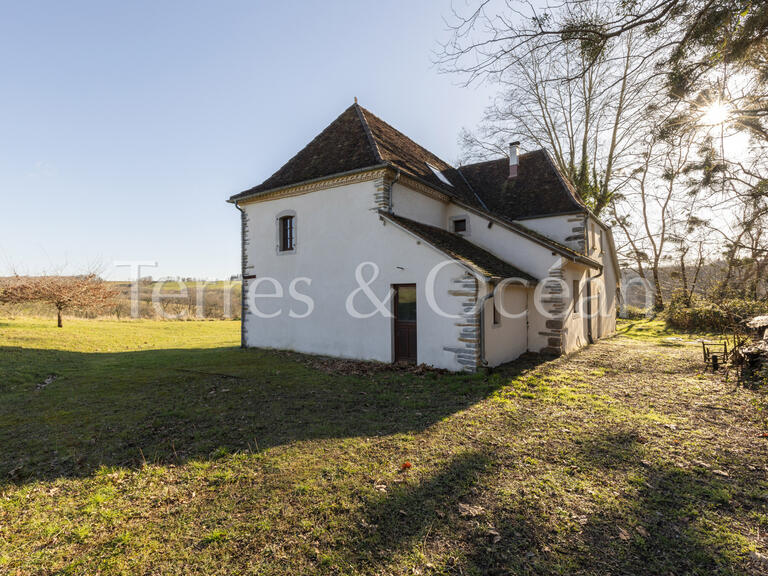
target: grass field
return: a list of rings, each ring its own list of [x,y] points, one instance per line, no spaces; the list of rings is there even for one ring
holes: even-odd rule
[[[72,309],[66,311],[66,316],[89,319],[127,319],[132,317],[152,320],[173,319],[239,319],[242,282],[221,280],[213,281],[169,281],[141,281],[137,287],[137,306],[135,315],[132,302],[132,282],[122,281],[111,281],[107,282],[117,293],[115,300],[101,309]],[[41,301],[14,303],[0,303],[0,318],[22,318],[27,317],[56,318],[57,312],[52,304]]]
[[[70,321],[59,331],[47,320],[0,320],[0,574],[748,574],[768,573],[768,443],[759,394],[701,372],[698,343],[647,320],[622,325],[620,334],[570,357],[473,376],[374,369],[287,353],[238,349],[239,322]]]

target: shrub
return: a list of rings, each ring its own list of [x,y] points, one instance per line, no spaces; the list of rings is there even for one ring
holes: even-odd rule
[[[768,314],[768,301],[740,299],[736,298],[723,300],[717,303],[710,301],[698,296],[693,296],[689,306],[682,294],[676,293],[671,299],[666,311],[666,321],[671,327],[692,332],[701,331],[721,332],[732,331],[734,327],[754,316]]]
[[[626,306],[620,307],[617,313],[618,317],[625,319],[634,320],[638,320],[648,318],[653,316],[653,310],[645,309],[640,307],[628,305]]]

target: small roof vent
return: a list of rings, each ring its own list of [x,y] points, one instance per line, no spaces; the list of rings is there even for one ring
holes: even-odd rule
[[[449,186],[453,187],[453,185],[443,173],[434,166],[428,163],[426,164],[440,181],[445,184]]]

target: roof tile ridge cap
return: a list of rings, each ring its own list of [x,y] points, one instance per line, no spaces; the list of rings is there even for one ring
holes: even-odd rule
[[[490,164],[508,160],[508,156],[501,156],[501,157],[488,160],[485,160],[462,165],[461,168],[467,168],[484,164]]]
[[[468,168],[481,165],[487,164],[498,163],[503,161],[506,162],[508,161],[509,157],[508,155],[503,155],[499,157],[480,161],[462,165],[461,168]],[[546,150],[540,147],[539,149],[527,151],[519,154],[518,157],[519,158],[530,156],[538,152],[546,152]]]
[[[359,104],[355,103],[354,106],[357,112],[365,133],[367,137],[372,150],[377,161],[381,163],[385,162],[381,154],[377,143],[373,135],[363,109]]]
[[[547,150],[542,148],[541,150],[544,154],[547,160],[554,170],[559,179],[571,197],[577,204],[581,208],[587,208],[586,204],[583,201],[573,185],[565,178]]]
[[[447,166],[447,169],[457,169],[457,167],[441,158],[429,149],[414,140],[404,132],[370,111],[358,105],[359,107],[365,115],[367,124],[367,116],[370,115],[387,128],[394,132],[431,156],[434,160]],[[429,161],[424,161],[425,163],[429,163]],[[443,172],[446,170],[441,170],[439,171]],[[439,168],[436,165],[435,168]]]

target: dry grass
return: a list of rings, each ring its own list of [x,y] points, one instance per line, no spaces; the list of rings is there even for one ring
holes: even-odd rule
[[[472,376],[373,370],[334,375],[316,358],[232,348],[215,346],[214,335],[194,333],[199,323],[173,323],[197,342],[196,348],[139,350],[130,322],[119,329],[129,350],[118,352],[79,351],[77,341],[58,351],[40,351],[44,339],[34,326],[2,325],[0,339],[0,442],[2,446],[0,510],[0,573],[89,574],[765,574],[768,549],[768,441],[758,404],[762,396],[701,372],[698,343],[666,332],[659,324],[640,321],[618,337],[603,341],[573,356],[537,365],[518,365],[486,375]],[[94,322],[86,328],[110,342],[119,328]],[[45,374],[58,377],[40,388]]]

